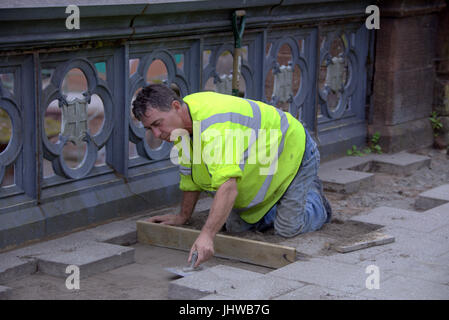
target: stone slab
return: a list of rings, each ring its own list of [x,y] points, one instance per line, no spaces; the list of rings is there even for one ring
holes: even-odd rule
[[[6,300],[10,299],[12,289],[8,287],[0,285],[0,300]]]
[[[413,255],[418,257],[427,258],[436,257],[449,251],[449,242],[447,239],[447,235],[435,234],[435,232],[422,232],[404,228],[397,226],[392,226],[383,228],[383,231],[395,237],[395,242],[387,246],[394,251],[404,254]]]
[[[135,221],[129,220],[124,220],[120,221],[117,221],[106,224],[87,230],[90,233],[94,236],[95,240],[112,244],[127,246],[137,243],[137,234],[136,225]]]
[[[353,168],[369,168],[371,163],[373,159],[373,155],[370,154],[362,157],[354,156],[349,156],[341,157],[337,159],[321,163],[319,170],[323,172],[342,170],[346,169],[349,170],[356,170]],[[362,170],[357,170],[360,171]]]
[[[33,259],[41,255],[47,254],[55,252],[59,250],[66,250],[75,247],[80,247],[92,242],[96,242],[94,235],[87,231],[82,231],[74,233],[65,236],[50,240],[39,242],[13,251],[16,256],[24,258],[31,258]]]
[[[361,266],[356,266],[348,264],[336,262],[335,261],[331,262],[325,259],[319,258],[314,258],[308,261],[298,261],[287,266],[268,273],[270,275],[283,278],[317,285],[326,288],[342,291],[349,294],[356,294],[364,289],[367,276],[365,272],[365,268]],[[384,280],[390,276],[386,273],[383,279],[382,277],[380,281]]]
[[[74,245],[70,248],[66,248],[37,256],[39,271],[50,275],[65,278],[69,275],[65,273],[67,265],[77,265],[80,269],[80,278],[86,278],[92,275],[110,270],[134,262],[134,248],[126,247],[103,243],[94,242],[90,242],[81,246]]]
[[[436,199],[447,200],[445,201],[449,202],[449,184],[445,184],[429,190],[424,192],[420,194],[420,196],[424,196]]]
[[[370,212],[355,216],[350,219],[353,221],[357,221],[378,224],[386,226],[392,226],[404,228],[422,232],[430,232],[444,225],[440,219],[427,214],[395,208],[382,206],[374,209]]]
[[[398,275],[385,280],[380,283],[379,289],[366,289],[359,293],[360,295],[377,299],[394,300],[429,300],[433,299],[440,300],[445,300],[449,299],[449,286],[418,279]]]
[[[407,253],[393,250],[391,251],[387,251],[359,264],[365,268],[369,265],[375,265],[379,268],[380,276],[381,278],[384,273],[392,274],[404,276],[410,278],[424,280],[440,284],[449,284],[449,265],[443,263],[439,257],[429,258],[411,253]]]
[[[407,153],[405,152],[399,152],[401,153],[389,154],[379,154],[373,156],[373,162],[371,170],[374,172],[380,172],[392,174],[406,175],[410,175],[419,169],[426,166],[429,167],[431,162],[430,158],[425,156]]]
[[[276,300],[368,300],[369,298],[361,296],[346,293],[342,291],[326,288],[315,285],[307,285],[300,288],[280,296],[273,299]]]
[[[442,238],[445,242],[449,243],[449,223],[448,223],[432,231],[432,235]]]
[[[245,281],[229,288],[217,290],[220,295],[228,296],[235,299],[252,300],[270,300],[287,293],[302,287],[306,284],[296,281],[288,280],[270,275],[266,275],[262,277],[249,282]]]
[[[168,298],[177,300],[188,299],[190,300],[203,298],[208,295],[216,293],[220,294],[224,290],[233,287],[235,287],[243,282],[250,282],[265,276],[262,274],[229,266],[219,265],[198,272],[187,277],[175,280],[170,282],[168,292]]]
[[[379,254],[386,252],[391,251],[390,246],[374,246],[358,251],[349,252],[344,254],[339,253],[335,251],[332,251],[327,255],[320,256],[320,258],[327,260],[330,262],[336,262],[348,264],[353,265],[357,265],[362,263],[366,261],[370,261],[374,259]]]
[[[195,207],[195,212],[200,212],[208,210],[210,210],[211,207],[213,202],[213,197],[209,196],[207,196],[199,199]]]
[[[361,189],[365,188],[373,184],[374,179],[374,175],[370,173],[356,171],[341,169],[342,170],[324,171],[320,171],[319,176],[323,183],[323,187],[325,190],[349,194],[357,192]]]
[[[449,183],[441,186],[431,189],[420,194],[415,202],[415,207],[419,210],[427,210],[444,204],[449,202]]]
[[[395,238],[392,236],[376,231],[374,231],[369,233],[352,237],[348,239],[333,245],[333,248],[337,251],[341,253],[345,253],[363,249],[374,246],[382,245],[387,244],[394,242]]]
[[[9,253],[0,254],[0,284],[3,284],[9,281],[16,280],[34,273],[37,271],[37,264],[35,260],[31,259],[23,259],[16,256],[13,252]]]

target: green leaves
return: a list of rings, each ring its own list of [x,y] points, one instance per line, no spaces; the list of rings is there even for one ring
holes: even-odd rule
[[[431,123],[432,128],[434,133],[434,137],[436,137],[439,135],[439,131],[443,128],[443,125],[439,117],[437,112],[433,111],[430,116],[429,119]]]
[[[364,148],[363,151],[358,149],[356,145],[353,145],[351,149],[347,150],[347,152],[346,152],[348,156],[364,156],[368,154],[374,153],[381,154],[383,153],[380,145],[378,144],[380,139],[380,134],[381,133],[377,132],[371,137],[369,147]]]

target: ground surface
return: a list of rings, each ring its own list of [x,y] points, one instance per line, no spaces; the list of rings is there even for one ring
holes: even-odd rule
[[[322,232],[331,233],[336,237],[346,238],[349,234],[364,233],[372,230],[364,226],[345,222],[354,216],[363,212],[367,212],[377,207],[385,206],[414,211],[418,211],[415,207],[415,202],[418,195],[423,192],[441,185],[449,183],[449,157],[444,150],[439,150],[431,148],[424,148],[409,152],[431,158],[431,163],[430,167],[424,167],[416,171],[409,176],[393,175],[377,172],[374,177],[374,184],[370,187],[353,194],[344,194],[335,192],[325,191],[326,196],[330,202],[333,209],[333,216],[331,224],[324,226]],[[238,236],[251,239],[276,243],[285,242],[284,238],[274,235],[273,229],[263,233],[248,232],[240,233]],[[193,216],[187,228],[201,229],[207,217],[208,211],[202,211]]]
[[[414,204],[417,197],[420,193],[435,187],[449,183],[449,159],[445,152],[433,149],[422,149],[414,152],[431,158],[430,168],[426,167],[419,169],[409,176],[396,176],[380,173],[375,173],[375,182],[373,186],[350,195],[329,192],[325,192],[333,207],[334,215],[331,223],[326,225],[320,231],[286,240],[275,235],[270,231],[264,234],[251,232],[240,234],[240,236],[268,242],[290,244],[296,247],[299,252],[303,252],[305,256],[322,257],[336,254],[329,247],[329,239],[333,240],[359,233],[366,233],[372,230],[372,225],[348,221],[352,217],[360,213],[367,212],[377,207],[386,206],[415,211]],[[39,272],[18,280],[12,281],[3,285],[13,288],[10,298],[15,299],[167,299],[169,285],[171,280],[175,279],[164,267],[186,266],[187,253],[182,251],[160,248],[137,243],[131,246],[135,249],[135,263],[128,265],[81,280],[80,290],[68,290],[65,285],[65,279],[49,276]],[[206,263],[208,268],[218,264],[227,265],[265,274],[274,270],[262,267],[225,259],[214,258]],[[206,217],[206,208],[197,208],[199,212],[193,217],[189,227],[200,229]],[[362,263],[367,253],[378,249],[354,252],[356,258],[354,263]],[[407,256],[398,248],[398,255],[401,259]],[[175,212],[179,209],[174,207],[163,212]],[[397,241],[397,245],[401,245],[402,241]],[[390,250],[384,246],[381,250]],[[343,258],[352,257],[344,254]]]

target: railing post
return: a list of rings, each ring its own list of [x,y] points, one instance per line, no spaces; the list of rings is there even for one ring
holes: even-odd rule
[[[130,111],[128,106],[129,102],[128,92],[129,64],[129,48],[127,43],[115,50],[112,61],[113,61],[112,71],[113,83],[112,88],[113,92],[114,106],[113,116],[114,122],[114,128],[112,134],[112,139],[109,139],[106,146],[107,151],[106,162],[110,165],[121,175],[127,178],[128,174],[129,150],[128,144]]]
[[[193,43],[190,49],[186,53],[185,73],[190,85],[190,93],[201,91],[202,79],[201,80],[202,70],[202,46],[201,39],[199,39]]]
[[[16,183],[25,193],[29,197],[39,200],[40,196],[40,187],[42,175],[42,154],[40,146],[41,144],[41,130],[45,130],[41,126],[39,114],[40,100],[40,77],[39,56],[37,52],[24,59],[20,69],[20,81],[19,83],[21,95],[20,100],[23,125],[23,150],[16,164]]]

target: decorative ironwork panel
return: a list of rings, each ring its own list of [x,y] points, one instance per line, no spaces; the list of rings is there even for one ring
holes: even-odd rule
[[[352,26],[348,25],[337,29],[324,31],[321,36],[320,47],[320,65],[318,89],[319,89],[319,107],[320,121],[321,123],[359,115],[364,112],[364,99],[360,101],[355,101],[354,94],[358,89],[363,89],[363,84],[366,79],[366,70],[365,65],[361,63],[365,61],[369,42],[359,36],[365,31],[363,26],[361,29],[356,29]]]
[[[2,140],[8,141],[7,144],[0,153],[0,185],[3,180],[5,174],[6,168],[17,160],[18,156],[21,151],[23,142],[23,138],[22,113],[16,100],[10,92],[0,81],[0,111],[3,111],[2,116],[0,120],[0,124],[2,124]],[[8,125],[6,117],[10,118]],[[11,135],[8,137],[5,135]]]
[[[205,43],[203,47],[203,55],[202,90],[208,90],[228,94],[232,94],[232,73],[234,46],[232,33],[227,36],[213,38],[212,37],[205,39]],[[248,59],[254,49],[254,44],[250,36],[242,42],[242,56],[241,73],[239,90],[241,95],[247,97],[254,97],[254,73],[249,63]]]
[[[53,72],[49,83],[43,91],[41,106],[42,105],[40,117],[41,123],[41,128],[45,127],[44,121],[46,109],[52,101],[57,100],[59,107],[62,111],[62,123],[61,132],[55,143],[50,142],[45,131],[41,130],[41,136],[43,144],[43,155],[45,159],[51,161],[54,171],[57,175],[72,179],[78,179],[87,176],[94,166],[96,161],[98,152],[106,143],[110,136],[114,126],[113,121],[114,103],[107,82],[99,78],[97,71],[93,63],[85,58],[75,58],[59,64]],[[62,89],[63,81],[68,72],[76,68],[81,70],[87,80],[87,90],[82,93],[83,97],[82,99],[77,98],[73,99],[63,94]],[[87,106],[94,94],[100,98],[104,107],[104,121],[100,130],[94,134],[89,131],[87,124]],[[80,144],[82,142],[87,144],[85,156],[77,167],[73,168],[68,165],[62,154],[64,146],[68,143]]]
[[[265,45],[266,53],[265,59],[264,76],[263,97],[266,102],[284,110],[289,112],[300,120],[309,128],[314,130],[314,103],[315,99],[314,94],[315,90],[314,81],[315,81],[316,31],[314,30],[283,29],[270,32]]]

